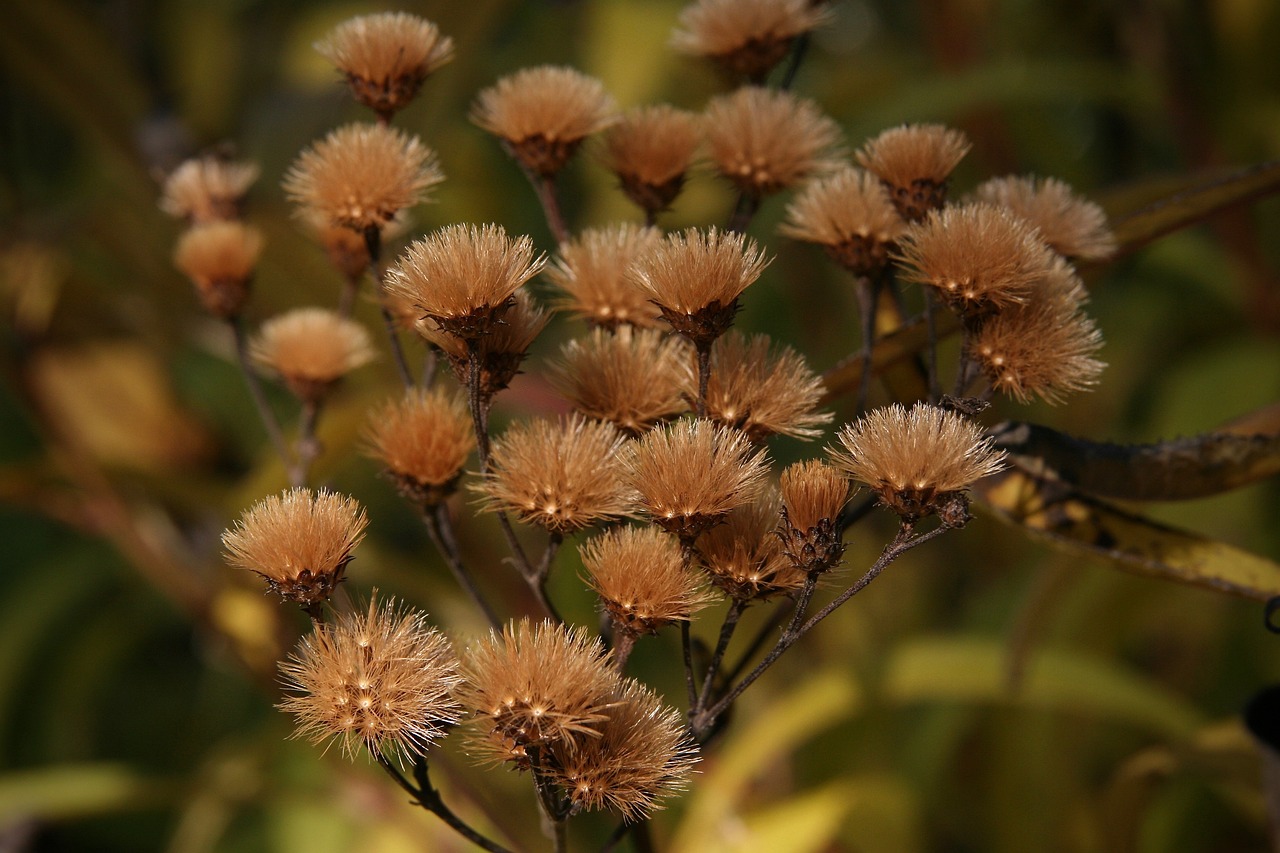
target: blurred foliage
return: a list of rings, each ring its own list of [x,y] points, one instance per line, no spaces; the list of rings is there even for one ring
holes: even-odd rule
[[[347,15],[387,8],[370,3],[237,0],[7,0],[1,25],[0,272],[5,381],[0,390],[0,536],[7,544],[0,614],[0,848],[60,851],[392,851],[464,849],[459,841],[388,785],[376,767],[288,740],[289,722],[275,709],[274,663],[305,626],[220,562],[218,534],[252,500],[283,485],[236,371],[224,330],[203,317],[169,258],[178,227],[156,209],[157,177],[191,152],[224,143],[263,166],[249,216],[268,236],[250,319],[292,306],[335,301],[340,281],[292,221],[277,180],[301,147],[339,123],[362,117],[310,43]],[[690,794],[655,821],[659,850],[1266,850],[1267,826],[1256,750],[1236,720],[1249,695],[1280,677],[1280,639],[1264,632],[1258,602],[1113,570],[1104,559],[1050,550],[986,516],[942,544],[911,553],[813,637],[796,663],[779,667],[748,693]],[[1269,0],[1084,2],[839,0],[835,24],[817,35],[796,83],[844,126],[850,147],[887,126],[915,119],[955,123],[976,142],[954,183],[961,192],[991,174],[1031,172],[1062,177],[1118,215],[1280,154],[1280,6]],[[1191,229],[1132,219],[1121,234],[1147,244],[1089,275],[1109,368],[1098,391],[1056,409],[997,403],[997,414],[1101,441],[1144,442],[1201,433],[1274,401],[1280,389],[1280,207],[1274,200],[1222,209]],[[455,37],[458,54],[399,121],[437,149],[449,180],[414,219],[419,232],[455,221],[497,221],[552,248],[533,195],[497,145],[464,119],[472,96],[499,76],[532,63],[568,63],[600,77],[625,106],[662,99],[696,110],[726,82],[665,46],[680,3],[670,0],[572,2],[402,3]],[[483,629],[434,556],[418,523],[356,449],[363,413],[396,385],[387,358],[325,411],[318,477],[364,501],[374,526],[352,570],[353,584],[405,595],[460,637]],[[798,344],[819,369],[856,349],[854,294],[816,250],[775,238],[785,200],[769,199],[750,230],[778,257],[746,302],[740,323]],[[1280,555],[1280,487],[1274,478],[1207,499],[1130,508],[1272,567]],[[532,797],[517,774],[473,769],[452,743],[438,761],[441,786],[465,818],[518,845],[538,836]],[[571,168],[563,195],[573,224],[637,218],[590,155]],[[484,555],[482,581],[509,612],[525,609],[485,522],[462,522],[463,550]],[[555,405],[536,373],[566,334],[561,323],[538,344],[526,379],[498,401],[499,418]],[[733,201],[727,188],[700,174],[665,226],[724,221]],[[638,648],[633,671],[672,696],[680,695],[669,638]],[[592,604],[565,559],[551,589],[571,621],[593,624]],[[862,526],[846,562],[867,566],[891,530]],[[572,830],[584,850],[612,828],[605,817],[588,817]],[[787,461],[816,450],[780,442],[774,456]]]

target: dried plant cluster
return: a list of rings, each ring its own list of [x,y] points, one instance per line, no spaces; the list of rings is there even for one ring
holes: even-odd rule
[[[969,521],[967,488],[1002,469],[1005,459],[972,415],[993,392],[1055,402],[1096,382],[1100,341],[1073,260],[1105,258],[1115,247],[1100,209],[1054,179],[996,178],[959,201],[949,200],[951,174],[970,148],[962,132],[933,124],[889,129],[850,155],[837,149],[841,131],[817,104],[765,83],[831,13],[808,0],[699,0],[681,14],[673,45],[718,63],[750,84],[711,99],[701,114],[661,103],[619,111],[601,83],[571,68],[548,66],[517,71],[478,94],[470,118],[497,138],[531,180],[558,246],[549,262],[531,239],[494,224],[455,223],[418,237],[389,264],[379,257],[387,236],[444,176],[430,147],[391,123],[453,53],[452,41],[429,22],[402,12],[346,21],[318,45],[377,121],[345,125],[303,151],[282,184],[346,284],[338,309],[300,308],[266,320],[251,341],[241,320],[262,238],[238,219],[256,167],[208,157],[183,166],[165,183],[163,208],[189,224],[174,256],[210,313],[230,323],[246,378],[294,488],[253,505],[224,536],[228,562],[263,576],[269,588],[306,609],[315,625],[283,668],[300,736],[371,754],[425,807],[485,849],[503,850],[453,815],[427,780],[429,750],[459,722],[469,731],[465,749],[482,763],[511,765],[530,776],[543,817],[555,828],[581,809],[606,809],[639,823],[688,783],[695,761],[736,697],[807,631],[909,548]],[[343,378],[387,348],[403,386],[369,413],[363,450],[420,514],[441,557],[493,629],[460,652],[415,609],[373,599],[356,611],[337,591],[367,523],[355,499],[307,488],[320,447],[315,424]],[[852,279],[864,312],[864,379],[853,420],[838,428],[826,454],[773,471],[771,442],[822,439],[835,417],[822,406],[839,393],[791,345],[732,329],[742,298],[771,264],[770,254],[744,232],[763,197],[793,188],[782,234],[821,247]],[[878,306],[891,295],[934,325],[936,306],[955,312],[962,336],[954,393],[944,398],[931,371],[929,399],[866,409]],[[563,346],[549,374],[570,414],[513,421],[496,435],[489,427],[490,404],[520,372],[530,348],[558,309],[584,328]],[[646,220],[569,230],[557,205],[557,176],[590,136],[599,134],[603,162]],[[818,582],[842,567],[846,532],[875,503],[897,514],[899,528],[883,559],[823,611],[809,612]],[[664,232],[656,223],[697,172],[703,147],[710,167],[739,197],[729,224]],[[727,676],[724,660],[743,610],[784,595],[795,602],[792,621],[753,673]],[[663,632],[680,633],[688,706],[684,710],[623,673],[636,642]],[[574,535],[587,586],[608,624],[603,636],[563,623],[546,587],[562,541]],[[476,582],[453,525],[491,519],[509,546],[515,571]],[[293,445],[262,396],[255,364],[284,382],[303,404]],[[718,603],[726,613],[714,651],[695,670],[689,635],[697,616]],[[353,297],[366,275],[386,322],[380,347],[353,317]],[[449,365],[457,387],[431,367],[414,376],[413,344]],[[493,597],[504,576],[529,594]],[[528,558],[530,534],[547,543],[542,560]],[[536,298],[531,283],[541,274],[552,295]],[[872,499],[850,509],[859,483]]]

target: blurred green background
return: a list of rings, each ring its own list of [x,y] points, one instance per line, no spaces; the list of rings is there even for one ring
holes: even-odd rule
[[[666,48],[681,4],[672,0],[367,4],[238,0],[4,0],[0,5],[0,212],[0,306],[4,312],[0,463],[0,851],[394,851],[466,849],[364,763],[287,739],[290,722],[275,709],[274,661],[305,626],[221,563],[218,535],[246,505],[285,483],[253,416],[223,328],[204,317],[169,258],[179,228],[156,208],[157,178],[188,154],[222,143],[263,167],[247,217],[268,236],[249,319],[306,303],[334,304],[341,281],[291,218],[278,179],[300,149],[339,123],[365,118],[310,45],[348,15],[398,8],[434,19],[457,43],[457,59],[428,81],[422,99],[396,119],[438,150],[448,180],[413,219],[418,232],[456,221],[496,221],[553,249],[532,193],[495,143],[465,119],[472,97],[500,76],[530,64],[565,63],[600,77],[623,106],[665,100],[694,110],[728,85],[714,70]],[[1255,690],[1280,679],[1280,639],[1262,630],[1261,606],[1056,553],[983,515],[968,528],[907,556],[744,697],[728,735],[704,764],[692,792],[655,821],[660,850],[1216,851],[1269,849],[1257,756],[1235,717]],[[1120,214],[1188,180],[1280,156],[1280,5],[1270,0],[1083,2],[968,0],[911,3],[838,1],[834,25],[817,34],[795,84],[843,125],[848,146],[901,121],[944,121],[964,129],[976,144],[953,182],[959,193],[988,176],[1013,172],[1059,176]],[[1280,387],[1280,206],[1274,200],[1227,211],[1087,274],[1109,365],[1099,389],[1055,409],[998,403],[993,417],[1029,418],[1092,439],[1139,442],[1200,432],[1276,400]],[[396,387],[386,358],[351,381],[322,420],[319,477],[365,502],[374,523],[350,573],[353,588],[403,594],[460,639],[484,627],[453,587],[417,522],[358,449],[363,412]],[[786,199],[770,199],[750,229],[777,259],[748,295],[740,323],[798,346],[820,371],[855,349],[858,326],[850,284],[814,250],[776,237]],[[504,770],[474,770],[451,741],[437,763],[445,794],[470,819],[518,845],[540,849],[528,780]],[[1142,511],[1274,559],[1280,559],[1280,489],[1274,479],[1229,495]],[[573,227],[637,218],[588,149],[566,176],[562,195]],[[461,535],[485,583],[512,613],[526,607],[484,523],[463,512]],[[498,419],[557,407],[536,374],[575,327],[562,319],[535,346],[528,377],[499,402]],[[728,188],[700,173],[663,225],[723,223],[734,201]],[[671,636],[640,644],[633,670],[678,701],[681,685]],[[595,622],[570,552],[559,567],[553,592],[574,622]],[[865,567],[892,531],[882,520],[856,528],[847,563]],[[611,822],[590,816],[573,828],[575,849],[597,849]],[[783,462],[819,452],[819,446],[780,442],[772,451]],[[696,632],[713,636],[714,614]]]

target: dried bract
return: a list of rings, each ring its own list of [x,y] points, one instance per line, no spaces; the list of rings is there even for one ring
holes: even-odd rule
[[[962,132],[936,124],[912,124],[887,130],[865,143],[855,156],[862,166],[879,177],[890,191],[891,199],[903,217],[909,221],[921,220],[931,211],[942,207],[946,200],[949,175],[972,147]]]
[[[675,622],[688,621],[693,613],[703,608],[708,602],[698,576],[689,570],[678,543],[652,526],[618,528],[590,538],[579,549],[588,582],[599,597],[616,630],[634,635],[656,634],[659,629]]]
[[[783,551],[793,566],[806,573],[826,571],[837,566],[843,557],[844,546],[838,525],[840,514],[849,497],[850,485],[847,477],[839,470],[818,460],[808,460],[790,466],[782,473],[780,485],[782,501],[780,536]]]
[[[904,231],[906,223],[898,213],[882,183],[873,174],[850,167],[808,185],[787,207],[787,220],[779,230],[792,238],[821,245],[831,258],[855,275],[869,276],[879,271],[888,263],[891,250]]]
[[[340,24],[323,41],[316,44],[315,48],[343,73],[356,100],[375,111],[384,121],[411,102],[428,76],[453,58],[453,44],[451,39],[441,34],[434,22],[403,12],[394,12],[355,17]]]
[[[368,333],[364,326],[327,309],[311,307],[293,310],[266,321],[249,349],[255,361],[280,375],[288,387],[299,399],[314,403],[326,396],[334,384],[348,373],[372,360],[374,353]]]
[[[659,324],[659,312],[646,293],[627,276],[627,271],[634,262],[662,243],[663,235],[659,230],[632,224],[618,224],[606,228],[588,229],[561,245],[555,262],[547,268],[545,276],[566,295],[557,305],[598,326],[616,328],[621,325],[655,326]]]
[[[506,388],[518,373],[532,343],[545,327],[549,319],[548,313],[533,300],[525,290],[519,290],[512,298],[509,308],[485,336],[473,341],[478,365],[480,396],[486,403],[498,392]],[[445,356],[459,382],[465,386],[469,381],[469,348],[465,340],[436,326],[432,319],[424,319],[416,322],[414,328],[428,343],[438,348]]]
[[[235,162],[220,157],[207,155],[183,161],[164,181],[160,206],[163,211],[173,217],[186,220],[193,224],[236,219],[241,215],[245,195],[260,173],[256,164]]]
[[[604,136],[604,159],[608,168],[617,175],[624,193],[652,217],[669,207],[683,188],[686,176],[703,136],[701,116],[665,104],[635,108],[625,112],[619,122],[607,130]]]
[[[687,411],[688,405],[684,392],[684,375],[691,356],[686,342],[653,329],[635,329],[623,326],[613,333],[598,328],[585,338],[571,341],[563,347],[561,360],[553,369],[550,380],[578,411],[592,418],[608,421],[630,434],[638,435],[662,421]]]
[[[263,241],[258,230],[237,221],[214,220],[191,227],[179,238],[174,255],[174,265],[194,283],[203,308],[214,316],[224,319],[233,319],[239,315],[248,297],[249,284],[261,253]]]
[[[718,173],[733,183],[744,195],[757,197],[778,192],[796,184],[816,173],[835,168],[834,149],[840,139],[839,127],[812,102],[785,91],[749,86],[712,99],[705,110],[705,125],[711,161]]]
[[[759,84],[787,54],[795,38],[829,21],[831,17],[829,8],[809,0],[698,0],[682,9],[679,19],[682,27],[674,32],[671,41],[673,47],[684,52],[713,59],[731,72]]]
[[[470,413],[458,395],[439,388],[424,391],[410,390],[402,399],[390,401],[370,417],[366,433],[371,455],[382,463],[402,495],[421,506],[433,506],[442,502],[454,492],[466,461],[476,444]]]
[[[980,200],[1005,207],[1029,221],[1039,229],[1041,237],[1057,252],[1068,257],[1089,260],[1105,259],[1116,252],[1116,241],[1108,225],[1106,215],[1100,206],[1075,194],[1066,182],[1051,178],[1038,181],[1033,177],[1010,176],[988,180],[976,189],[975,196]]]
[[[801,587],[805,579],[804,572],[793,565],[784,554],[778,528],[780,516],[778,494],[768,489],[753,501],[728,513],[723,523],[709,529],[698,538],[697,550],[701,563],[713,584],[727,595],[740,602],[764,600],[776,595],[789,593]]]

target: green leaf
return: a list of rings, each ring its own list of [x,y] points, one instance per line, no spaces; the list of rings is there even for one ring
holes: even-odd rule
[[[20,819],[63,820],[149,807],[169,801],[178,792],[172,784],[153,778],[143,776],[123,765],[102,763],[62,765],[0,776],[0,825]]]

